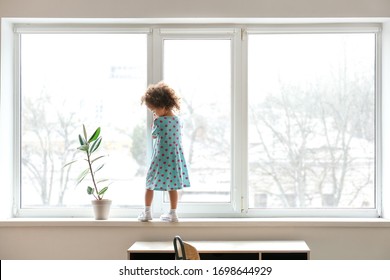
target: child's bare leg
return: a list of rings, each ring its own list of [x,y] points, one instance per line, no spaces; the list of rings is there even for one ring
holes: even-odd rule
[[[145,205],[146,207],[150,207],[152,203],[154,195],[154,191],[152,190],[146,189],[145,196]]]
[[[164,214],[160,216],[160,219],[164,221],[171,222],[178,222],[178,217],[176,211],[176,210],[178,203],[178,192],[175,190],[173,190],[168,192],[169,194],[170,204],[171,208],[168,214]]]
[[[138,220],[144,222],[152,220],[151,206],[153,199],[154,191],[152,190],[146,189],[145,196],[145,208],[143,212],[138,216]]]
[[[171,190],[170,192],[169,190],[170,205],[172,210],[177,209],[178,199],[178,192],[175,190]]]

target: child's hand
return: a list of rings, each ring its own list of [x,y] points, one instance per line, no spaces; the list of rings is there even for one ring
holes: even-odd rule
[[[153,128],[154,122],[158,117],[157,116],[154,112],[153,115],[153,121],[151,125],[151,128]]]

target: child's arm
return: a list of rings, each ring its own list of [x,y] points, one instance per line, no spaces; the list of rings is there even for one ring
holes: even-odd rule
[[[159,118],[155,115],[153,116],[154,118],[152,126],[152,133],[151,135],[152,139],[156,139],[158,137],[159,129],[158,125],[156,123],[156,119]]]

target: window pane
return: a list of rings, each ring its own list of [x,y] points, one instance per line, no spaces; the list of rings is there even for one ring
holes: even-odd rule
[[[230,40],[208,40],[164,40],[164,80],[172,86],[182,97],[181,114],[183,125],[183,144],[186,151],[186,159],[190,169],[191,187],[181,193],[181,202],[230,202],[231,160],[231,108],[231,58]]]
[[[375,34],[251,34],[249,38],[249,77],[249,112],[249,203],[251,208],[375,208]]]
[[[140,104],[140,97],[146,86],[146,65],[147,36],[143,34],[22,34],[21,40],[21,191],[22,208],[49,207],[67,207],[89,205],[92,197],[87,194],[88,179],[76,187],[76,178],[87,167],[85,161],[68,169],[63,169],[64,164],[76,158],[82,158],[84,154],[75,151],[78,146],[78,134],[82,133],[82,124],[85,124],[90,135],[99,126],[101,127],[102,143],[100,150],[101,155],[110,155],[99,160],[106,165],[97,173],[97,177],[111,179],[113,183],[104,197],[113,200],[114,206],[134,204],[142,204],[144,189],[144,179],[146,151],[146,111]]]

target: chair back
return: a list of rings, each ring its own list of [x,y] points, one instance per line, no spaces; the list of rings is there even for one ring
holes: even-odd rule
[[[175,253],[175,259],[178,260],[200,260],[200,257],[198,252],[196,248],[190,244],[186,242],[183,241],[180,236],[175,236],[173,242]]]
[[[175,236],[173,242],[175,254],[175,260],[186,260],[186,254],[185,250],[184,243],[180,236]]]
[[[190,244],[186,242],[182,242],[184,243],[185,252],[187,261],[188,260],[200,260],[200,257],[198,252],[196,248]]]

